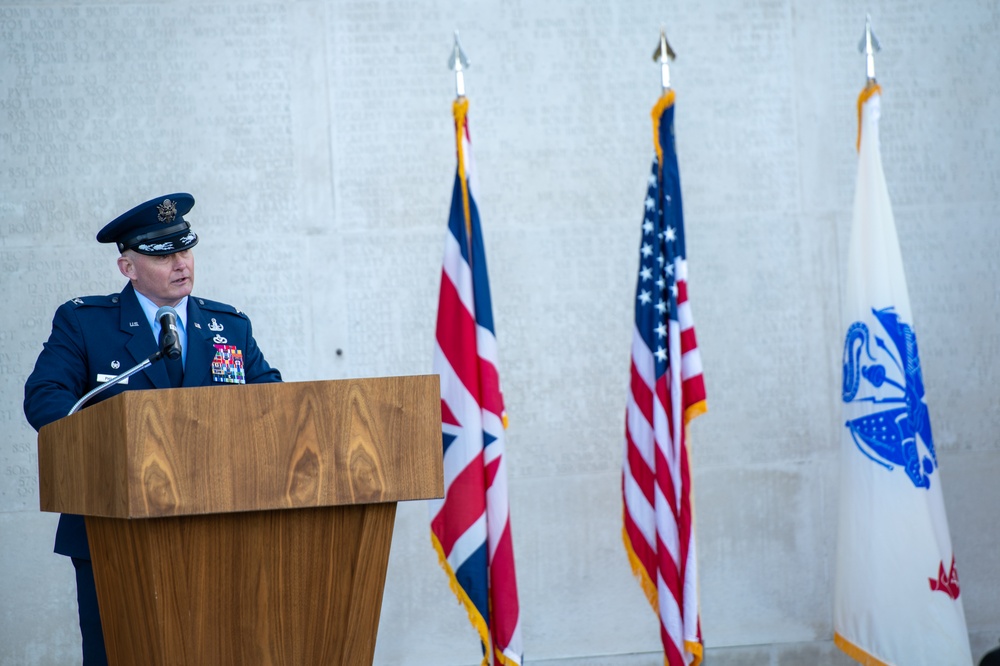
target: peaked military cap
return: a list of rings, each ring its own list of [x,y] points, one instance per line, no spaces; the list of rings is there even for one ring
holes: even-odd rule
[[[175,193],[152,199],[133,208],[106,225],[97,235],[97,240],[102,243],[116,243],[120,252],[130,249],[145,255],[168,255],[194,247],[198,241],[198,236],[190,230],[190,225],[183,217],[194,206],[194,197],[186,193]]]

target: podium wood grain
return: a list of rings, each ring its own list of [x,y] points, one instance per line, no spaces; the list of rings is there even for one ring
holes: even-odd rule
[[[124,521],[97,517],[86,517],[110,664],[216,665],[220,666],[330,664],[372,664],[396,503]]]
[[[119,518],[140,518],[382,502],[438,497],[443,493],[440,441],[440,397],[437,375],[126,392],[42,428],[39,435],[39,484],[42,510]]]
[[[439,389],[437,376],[388,378],[126,392],[43,428],[38,436],[41,509],[85,515],[109,659],[112,664],[195,664],[230,665],[372,664],[396,501],[443,496]]]

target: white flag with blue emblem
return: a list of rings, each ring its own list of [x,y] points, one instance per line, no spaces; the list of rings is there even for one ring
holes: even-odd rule
[[[879,142],[880,88],[872,83],[858,100],[860,129],[859,156],[843,315],[843,407],[839,525],[834,610],[835,644],[862,664],[888,664],[908,666],[972,663],[956,565],[950,537],[917,346],[900,249],[880,155]]]

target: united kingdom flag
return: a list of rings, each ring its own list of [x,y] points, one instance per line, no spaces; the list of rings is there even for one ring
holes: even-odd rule
[[[461,96],[454,104],[458,160],[442,272],[433,369],[441,381],[445,499],[431,503],[431,539],[457,598],[462,602],[482,641],[484,664],[521,665],[523,651],[510,519],[504,440],[506,417],[498,373],[497,344],[494,329],[486,262],[475,195],[475,180],[467,122],[468,100]]]

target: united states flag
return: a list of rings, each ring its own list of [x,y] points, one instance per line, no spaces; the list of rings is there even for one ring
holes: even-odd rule
[[[433,369],[441,378],[445,498],[431,504],[431,539],[454,590],[479,633],[484,653],[483,664],[521,665],[523,652],[510,520],[504,442],[505,413],[498,372],[498,358],[484,248],[475,198],[476,188],[466,116],[469,102],[463,97],[454,102],[458,161],[443,262]]]
[[[686,438],[686,424],[706,409],[703,375],[687,293],[685,246],[678,166],[673,139],[674,92],[667,91],[652,110],[656,156],[649,179],[642,231],[632,347],[631,381],[627,405],[622,485],[624,504],[623,538],[632,567],[658,617],[667,666],[701,663],[703,649],[699,616],[690,461]]]

